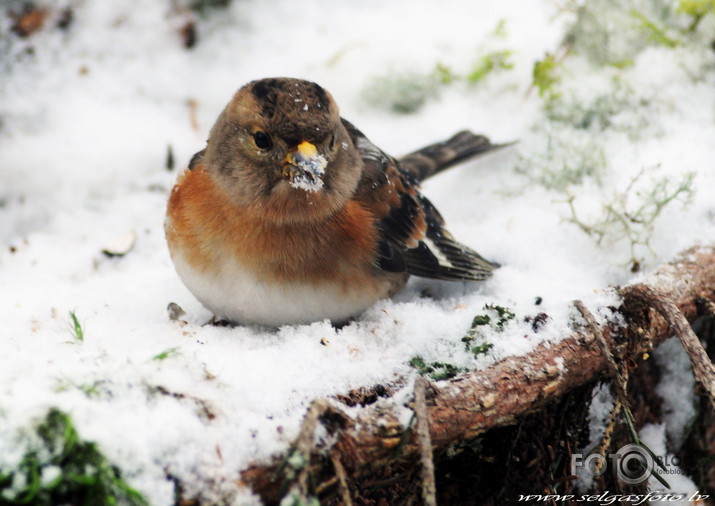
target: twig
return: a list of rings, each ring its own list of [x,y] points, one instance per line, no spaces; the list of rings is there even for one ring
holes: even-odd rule
[[[421,464],[422,490],[423,502],[425,506],[436,506],[436,488],[434,467],[432,445],[430,431],[429,415],[426,404],[426,398],[425,391],[428,383],[426,379],[420,376],[415,380],[414,391],[414,410],[416,415],[417,425],[417,433],[420,451]]]
[[[318,484],[315,488],[315,493],[319,496],[329,489],[336,485],[338,481],[338,476],[334,476]]]
[[[190,124],[192,128],[195,132],[199,132],[200,130],[197,111],[198,107],[198,101],[190,97],[186,102],[189,112],[189,116]]]
[[[715,408],[715,366],[710,360],[701,343],[685,317],[674,303],[663,292],[646,285],[640,284],[624,288],[631,295],[635,294],[643,298],[645,302],[664,318],[671,332],[678,337],[690,359],[696,380],[703,388],[714,410]]]
[[[611,377],[613,378],[617,396],[621,402],[627,403],[626,382],[621,374],[618,366],[615,361],[611,348],[598,324],[590,311],[579,299],[572,302],[574,306],[586,321],[602,355],[605,359]]]
[[[296,451],[305,459],[305,463],[299,471],[298,480],[298,484],[299,490],[302,494],[307,496],[308,486],[308,479],[310,468],[310,461],[314,446],[314,441],[315,431],[319,422],[320,417],[326,413],[331,407],[329,403],[324,399],[318,399],[312,403],[303,421],[299,435],[296,441]]]
[[[604,428],[604,432],[599,445],[595,452],[603,458],[596,461],[596,467],[595,471],[600,472],[605,462],[606,453],[611,444],[613,435],[619,415],[622,409],[622,404],[617,398],[613,400],[613,405],[606,424]]]
[[[614,397],[613,405],[600,443],[597,450],[598,454],[604,457],[610,445],[618,417],[621,412],[625,410],[625,418],[632,436],[638,437],[630,422],[632,416],[628,404],[626,375],[622,374],[614,358],[609,344],[589,309],[580,300],[576,300],[572,303],[586,321],[602,356],[605,360],[611,379],[610,387]],[[604,460],[598,460],[597,465],[597,470],[601,470]]]
[[[352,506],[352,502],[347,483],[347,477],[345,469],[341,462],[339,454],[335,451],[332,451],[328,454],[333,465],[338,481],[338,487],[342,500],[343,506]]]

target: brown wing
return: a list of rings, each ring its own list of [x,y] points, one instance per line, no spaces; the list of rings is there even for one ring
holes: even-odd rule
[[[363,160],[364,172],[356,193],[356,198],[373,212],[379,220],[380,237],[378,266],[386,271],[395,272],[405,271],[420,277],[448,280],[482,280],[487,278],[498,265],[486,260],[473,250],[455,241],[444,227],[444,220],[434,206],[418,190],[419,183],[413,174],[401,168],[398,161],[383,152],[373,144],[357,129],[347,121],[342,120]]]

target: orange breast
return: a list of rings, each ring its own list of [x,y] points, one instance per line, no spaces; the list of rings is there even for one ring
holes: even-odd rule
[[[180,252],[193,268],[208,273],[226,263],[227,257],[235,260],[242,268],[250,270],[259,276],[279,282],[289,281],[316,282],[331,280],[342,283],[366,281],[374,274],[376,234],[375,217],[357,201],[351,201],[341,210],[318,223],[314,222],[282,225],[272,222],[252,208],[244,208],[233,203],[204,168],[199,164],[180,178],[173,190],[168,204],[167,239],[172,253]]]

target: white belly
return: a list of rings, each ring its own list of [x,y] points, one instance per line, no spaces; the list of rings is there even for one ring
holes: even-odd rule
[[[200,302],[217,316],[242,324],[258,324],[272,326],[306,323],[328,319],[334,322],[341,322],[361,313],[379,299],[389,295],[391,284],[386,280],[384,285],[370,289],[362,285],[346,287],[327,281],[313,284],[293,282],[281,283],[269,282],[259,279],[252,273],[241,268],[235,261],[225,264],[218,274],[201,272],[193,267],[179,254],[174,254],[173,259],[177,272],[187,287]]]

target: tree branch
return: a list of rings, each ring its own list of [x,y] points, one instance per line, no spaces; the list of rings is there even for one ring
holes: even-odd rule
[[[466,373],[450,380],[430,384],[431,395],[427,401],[431,445],[438,453],[457,441],[468,440],[490,429],[515,423],[520,416],[538,410],[574,388],[595,380],[609,369],[609,360],[600,349],[593,332],[587,327],[577,328],[572,335],[557,343],[547,343],[540,345],[528,355],[509,357],[484,370]],[[624,302],[619,309],[626,322],[625,330],[603,325],[600,330],[606,342],[622,347],[618,354],[627,359],[635,358],[674,333],[687,336],[681,339],[698,371],[698,381],[712,393],[706,381],[713,370],[712,364],[698,352],[686,320],[693,321],[698,315],[697,306],[702,300],[715,301],[715,247],[688,250],[678,260],[659,269],[648,278],[647,282],[628,286],[620,290]],[[422,449],[416,434],[408,434],[400,422],[393,401],[381,400],[344,419],[344,424],[332,449],[340,454],[342,463],[351,478],[364,476],[383,467],[388,463],[405,459],[416,460]],[[274,484],[270,478],[273,468],[255,467],[242,472],[242,480],[247,483],[268,502],[276,500]],[[679,320],[674,314],[683,314]]]

